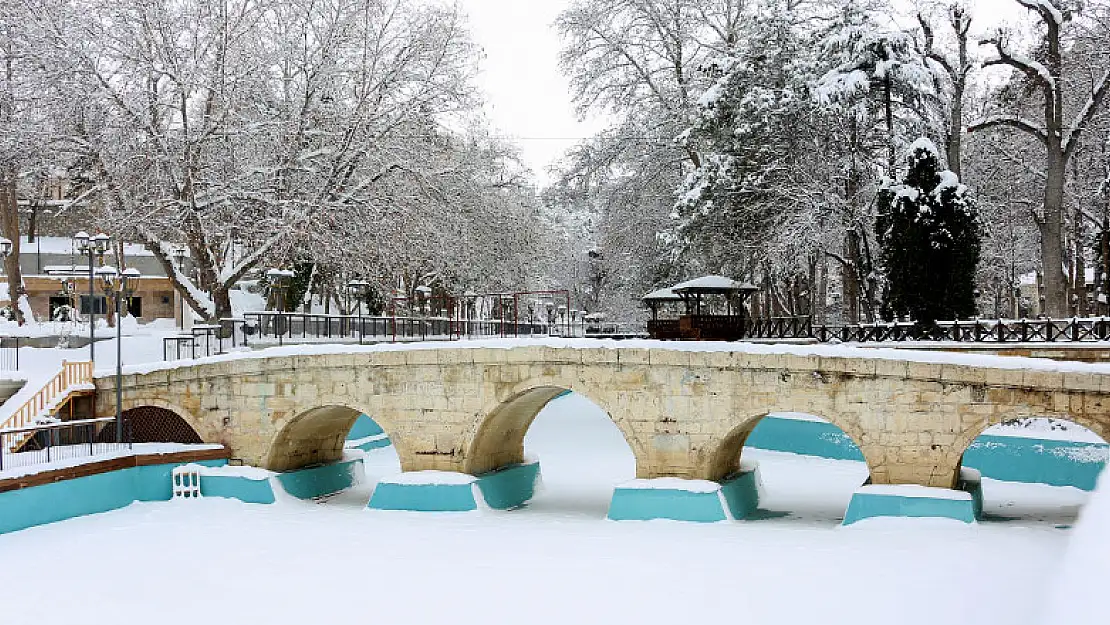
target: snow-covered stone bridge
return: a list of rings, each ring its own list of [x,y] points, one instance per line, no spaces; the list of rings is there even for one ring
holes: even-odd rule
[[[775,412],[802,412],[824,417],[847,433],[861,448],[875,484],[914,484],[953,488],[964,450],[986,427],[1017,416],[1067,417],[1110,440],[1110,367],[1029,359],[826,346],[799,347],[734,344],[612,343],[569,341],[406,346],[284,348],[132,370],[123,377],[123,410],[155,406],[180,415],[206,442],[221,442],[246,463],[282,472],[341,458],[346,432],[362,412],[377,420],[392,440],[404,471],[443,470],[479,475],[523,461],[523,440],[532,420],[546,403],[566,390],[582,394],[603,408],[622,432],[634,454],[639,478],[676,477],[722,480],[737,471],[744,440],[763,416]],[[97,377],[98,415],[114,414],[114,376]]]

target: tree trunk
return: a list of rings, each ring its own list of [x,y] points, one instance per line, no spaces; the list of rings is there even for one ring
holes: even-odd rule
[[[210,322],[217,322],[221,319],[225,319],[233,316],[233,314],[228,286],[222,285],[218,285],[213,290],[211,295],[216,308],[213,319],[207,320]]]
[[[887,175],[893,179],[896,172],[896,163],[897,159],[894,141],[894,123],[893,116],[892,85],[889,75],[884,77],[884,96],[885,118],[887,133],[887,142],[888,162]]]
[[[1100,235],[1100,267],[1101,269],[1098,284],[1100,284],[1098,305],[1097,307],[1100,315],[1105,315],[1110,314],[1110,223],[1105,218]]]
[[[847,318],[845,323],[852,324],[858,323],[860,318],[860,285],[858,277],[858,265],[860,257],[859,234],[853,230],[849,230],[847,234],[845,255],[849,263],[843,267],[843,277]]]
[[[1050,145],[1048,152],[1048,168],[1044,199],[1044,219],[1039,223],[1041,252],[1044,281],[1045,314],[1050,317],[1066,317],[1070,313],[1067,298],[1067,281],[1064,272],[1063,224],[1064,186],[1066,173],[1063,154],[1058,145]]]
[[[1089,314],[1087,303],[1086,277],[1086,269],[1084,253],[1084,226],[1082,216],[1077,208],[1073,223],[1074,267],[1075,279],[1072,287],[1075,304],[1076,316],[1085,317]]]
[[[955,86],[949,122],[949,129],[946,155],[948,169],[962,179],[961,157],[963,124],[963,106],[964,88],[962,81],[958,81]]]
[[[14,318],[20,326],[27,322],[19,305],[19,299],[25,294],[20,265],[20,236],[18,202],[16,186],[16,175],[14,167],[7,165],[0,174],[0,228],[4,237],[10,240],[12,245],[11,252],[4,260],[4,266],[7,277],[9,297],[11,304]]]

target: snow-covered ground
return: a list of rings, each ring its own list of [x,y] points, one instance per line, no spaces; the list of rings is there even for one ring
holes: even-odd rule
[[[544,484],[534,503],[516,511],[439,514],[372,511],[365,508],[376,480],[400,470],[391,447],[368,453],[365,484],[321,503],[285,502],[267,506],[213,499],[147,504],[0,536],[0,588],[7,588],[3,622],[108,624],[287,623],[653,623],[741,621],[756,625],[887,625],[1036,624],[1069,535],[1051,523],[1030,520],[972,525],[938,520],[868,520],[844,529],[835,522],[867,472],[861,463],[745,450],[759,461],[767,497],[763,519],[705,525],[664,521],[618,523],[604,520],[613,486],[634,477],[633,457],[617,429],[586,399],[572,395],[555,400],[538,418],[526,437],[527,453],[541,461]],[[1061,492],[1008,484],[1011,498],[1055,498]]]

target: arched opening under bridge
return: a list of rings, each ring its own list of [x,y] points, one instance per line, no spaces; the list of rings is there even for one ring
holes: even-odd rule
[[[529,512],[575,517],[604,518],[607,514],[614,487],[636,477],[635,456],[624,434],[608,412],[589,397],[564,388],[544,386],[526,390],[495,408],[482,423],[470,448],[466,472],[477,475],[523,461],[540,462],[541,483],[533,500],[525,506]]]
[[[792,412],[778,412],[750,417],[737,424],[722,441],[714,453],[712,473],[715,479],[722,479],[739,471],[742,462],[748,466],[751,460],[758,464],[760,483],[760,500],[758,509],[747,518],[753,519],[786,517],[809,521],[838,522],[842,519],[855,490],[868,480],[870,472],[862,452],[850,435],[829,420],[815,415]]]
[[[986,428],[971,440],[961,458],[961,466],[974,469],[982,475],[983,517],[985,521],[1040,521],[1067,524],[1074,522],[1110,458],[1110,446],[1104,438],[1092,430],[1070,419],[1039,417],[1015,417]]]

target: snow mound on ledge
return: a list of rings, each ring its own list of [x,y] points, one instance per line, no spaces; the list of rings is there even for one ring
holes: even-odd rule
[[[616,488],[630,490],[669,490],[700,493],[712,493],[720,490],[720,484],[707,480],[700,480],[671,477],[643,479],[636,479],[620,484]]]
[[[1072,532],[1060,571],[1055,580],[1054,589],[1042,625],[1103,625],[1110,619],[1102,594],[1105,590],[1105,581],[1110,561],[1110,471],[1103,471],[1097,486],[1082,510],[1078,521]]]
[[[971,500],[971,494],[967,492],[943,488],[928,487],[917,485],[867,485],[857,489],[855,493],[876,495],[895,496],[913,498],[925,498],[955,500]]]
[[[237,477],[258,481],[265,480],[277,474],[274,472],[260,468],[246,465],[240,466],[226,465],[214,467],[191,463],[191,464],[182,465],[181,469],[196,471],[199,475],[204,476]]]
[[[455,472],[428,470],[406,472],[393,476],[384,478],[379,481],[380,484],[416,485],[462,485],[475,483],[478,479],[471,475]]]

